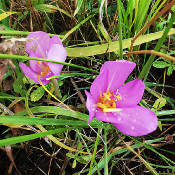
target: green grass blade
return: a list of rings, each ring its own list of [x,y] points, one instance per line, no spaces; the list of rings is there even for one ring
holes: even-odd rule
[[[59,128],[61,129],[57,129],[53,130],[40,133],[33,134],[29,135],[14,137],[1,140],[0,141],[0,147],[2,147],[8,145],[12,145],[17,143],[24,142],[30,140],[31,140],[42,137],[49,135],[54,134],[65,131],[69,129],[73,129],[71,128]]]
[[[175,20],[175,12],[172,16],[170,21],[167,27],[162,36],[159,40],[154,50],[157,51],[159,51],[162,46],[164,41],[165,41],[166,37],[168,34],[168,33],[170,30]],[[151,55],[148,60],[141,72],[138,78],[142,80],[144,78],[145,81],[146,79],[148,74],[151,66],[156,56],[157,55]]]
[[[118,13],[119,23],[118,21],[119,31],[119,52],[120,54],[119,55],[120,59],[123,59],[123,54],[122,39],[122,21],[121,6],[121,1],[117,0],[117,5]]]
[[[35,118],[20,116],[0,116],[0,123],[2,124],[7,123],[16,124],[20,124],[27,125],[25,124],[34,125],[49,125],[66,126],[73,126],[81,128],[84,127],[89,127],[87,123],[85,121],[73,120],[56,119],[48,118]],[[94,128],[103,128],[107,126],[103,126],[104,124],[99,121],[96,120],[91,122],[91,126]]]
[[[15,59],[24,60],[35,60],[39,61],[50,62],[64,65],[78,68],[85,70],[88,70],[94,72],[99,73],[98,71],[91,69],[81,66],[74,64],[72,64],[64,62],[60,62],[46,59],[37,58],[33,57],[29,57],[16,55],[2,54],[0,54],[0,59],[9,58],[9,59],[13,59],[17,60]]]

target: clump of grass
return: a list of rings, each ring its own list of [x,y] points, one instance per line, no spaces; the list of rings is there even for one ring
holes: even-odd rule
[[[174,1],[155,1],[147,0],[140,1],[136,0],[126,1],[95,1],[90,0],[68,1],[57,1],[37,0],[35,1],[21,1],[11,2],[0,1],[1,12],[0,17],[3,28],[0,32],[2,36],[1,44],[9,48],[0,53],[0,76],[1,80],[0,89],[0,109],[1,137],[0,144],[2,155],[7,157],[2,153],[6,152],[9,159],[4,162],[0,162],[5,167],[4,172],[23,174],[55,174],[103,174],[123,173],[130,174],[159,174],[174,173],[174,131],[175,97],[168,96],[164,91],[168,85],[167,80],[167,66],[171,67],[173,77],[174,63],[174,35],[175,31],[172,27],[175,21],[174,8]],[[143,137],[134,138],[119,132],[110,123],[103,123],[95,119],[88,125],[88,113],[85,106],[85,97],[84,90],[89,88],[92,82],[99,73],[100,67],[107,60],[127,59],[137,63],[137,67],[130,78],[137,77],[143,80],[146,85],[145,95],[140,104],[155,111],[159,119],[159,127],[155,132]],[[29,58],[25,53],[21,55],[10,52],[16,41],[25,39],[29,32],[39,30],[47,32],[52,36],[56,34],[61,38],[68,55],[66,63],[50,61],[64,66],[58,82],[62,96],[62,101],[57,99],[52,82],[43,87],[38,85],[25,76],[18,65],[19,61],[24,62],[30,59],[41,61],[49,61],[38,58]],[[22,49],[22,45],[18,43],[17,48]],[[13,81],[12,86],[6,86]],[[160,51],[163,45],[164,52]],[[4,59],[8,60],[2,63]]]

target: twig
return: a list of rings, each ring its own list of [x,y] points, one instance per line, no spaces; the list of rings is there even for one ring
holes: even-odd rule
[[[152,54],[157,56],[162,57],[168,60],[175,62],[175,57],[169,55],[163,54],[163,53],[152,50],[139,50],[141,51],[136,51],[125,53],[124,56],[132,54]]]
[[[1,103],[0,104],[0,109],[5,112],[5,113],[10,115],[14,115],[14,113],[9,109]]]
[[[76,90],[80,99],[84,106],[86,103],[86,102],[80,90],[78,90],[78,87],[74,81],[73,78],[70,78],[71,82]]]

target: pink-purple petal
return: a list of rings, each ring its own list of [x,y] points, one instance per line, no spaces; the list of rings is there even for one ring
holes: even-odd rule
[[[44,80],[45,79],[49,78],[55,75],[51,72],[48,73],[48,74],[44,76]],[[46,81],[50,81],[52,80],[48,80]]]
[[[129,82],[122,86],[118,89],[118,93],[119,93],[122,99],[116,103],[117,107],[121,107],[122,106],[127,107],[133,105],[137,105],[140,101],[142,98],[144,92],[145,86],[145,84],[140,79],[136,79],[134,80]]]
[[[108,88],[107,90],[111,92],[115,92],[118,88],[122,86],[127,78],[133,70],[135,68],[136,64],[134,62],[130,62],[125,60],[120,60],[118,61],[109,61],[105,62],[101,68],[100,73],[101,74],[105,69],[105,71],[108,70],[108,80],[107,85],[108,83]]]
[[[40,64],[35,60],[29,60],[29,63],[32,70],[38,73],[40,73],[44,70],[42,70]],[[37,57],[37,56],[33,51],[29,53],[31,54],[28,56],[33,57]]]
[[[115,123],[119,120],[117,119],[121,117],[116,113],[118,112],[103,112],[102,110],[98,109],[97,108],[96,115],[97,120],[105,122],[114,123]]]
[[[36,82],[39,83],[37,76],[38,75],[37,72],[33,71],[30,67],[26,66],[25,64],[20,62],[19,65],[21,68],[24,74],[31,79]]]
[[[38,31],[34,32],[31,32],[26,38],[29,40],[26,44],[26,52],[29,53],[32,51],[35,52],[36,56],[37,54],[39,58],[44,58],[46,57],[46,53],[49,49],[50,38],[48,34],[44,32]]]
[[[134,137],[146,135],[156,130],[157,128],[157,122],[158,124],[157,118],[154,112],[151,110],[141,106],[139,106],[135,105],[137,106],[126,108],[124,108],[117,114],[121,117],[115,122],[117,123],[113,123],[116,128],[125,134],[132,136],[136,136]]]
[[[38,78],[39,76],[39,78],[43,84],[44,85],[48,83],[49,83],[50,80],[46,80],[45,76],[44,78],[39,74],[31,69],[31,68],[27,66],[23,63],[20,62],[19,65],[21,68],[24,74],[32,80],[39,84],[40,84]]]
[[[64,47],[58,44],[54,44],[50,47],[47,57],[47,59],[50,60],[61,62],[65,62],[67,54],[67,53]],[[54,75],[58,75],[60,74],[63,67],[63,65],[54,63],[48,62],[48,65],[50,69],[54,74]]]
[[[58,44],[62,46],[63,46],[61,40],[58,36],[53,36],[50,40],[50,42],[49,47],[50,47],[54,44]]]
[[[87,97],[86,104],[86,106],[89,112],[89,116],[88,123],[95,117],[96,109],[96,102],[93,98],[90,93],[85,90],[85,93]]]
[[[108,71],[106,70],[104,71],[98,75],[94,81],[93,82],[90,88],[90,92],[93,98],[97,101],[98,101],[100,96],[102,96],[105,91],[106,93],[107,87],[108,75]]]

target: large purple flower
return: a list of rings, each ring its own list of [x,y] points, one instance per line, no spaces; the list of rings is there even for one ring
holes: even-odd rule
[[[89,111],[89,122],[95,117],[100,121],[113,123],[116,128],[122,132],[128,135],[133,136],[142,136],[152,132],[157,129],[157,118],[153,111],[144,107],[138,105],[143,95],[145,87],[144,83],[140,80],[136,79],[127,83],[123,85],[128,76],[132,72],[136,65],[135,63],[123,60],[118,61],[109,61],[105,62],[101,68],[100,73],[97,77],[92,84],[90,88],[90,93],[86,91],[85,92],[87,96],[86,106]]]
[[[51,39],[47,33],[39,31],[36,32],[31,32],[27,37],[28,41],[26,44],[26,51],[29,55],[31,57],[44,58],[50,60],[58,61],[61,62],[65,62],[67,54],[67,53],[61,42],[60,38],[57,36],[53,36]],[[47,80],[47,78],[55,75],[59,75],[60,74],[63,67],[63,65],[58,64],[54,63],[41,61],[29,60],[30,67],[26,66],[25,64],[20,62],[19,65],[26,76],[27,76],[34,81],[38,83],[39,83],[38,77],[44,85],[48,83],[51,80]]]

